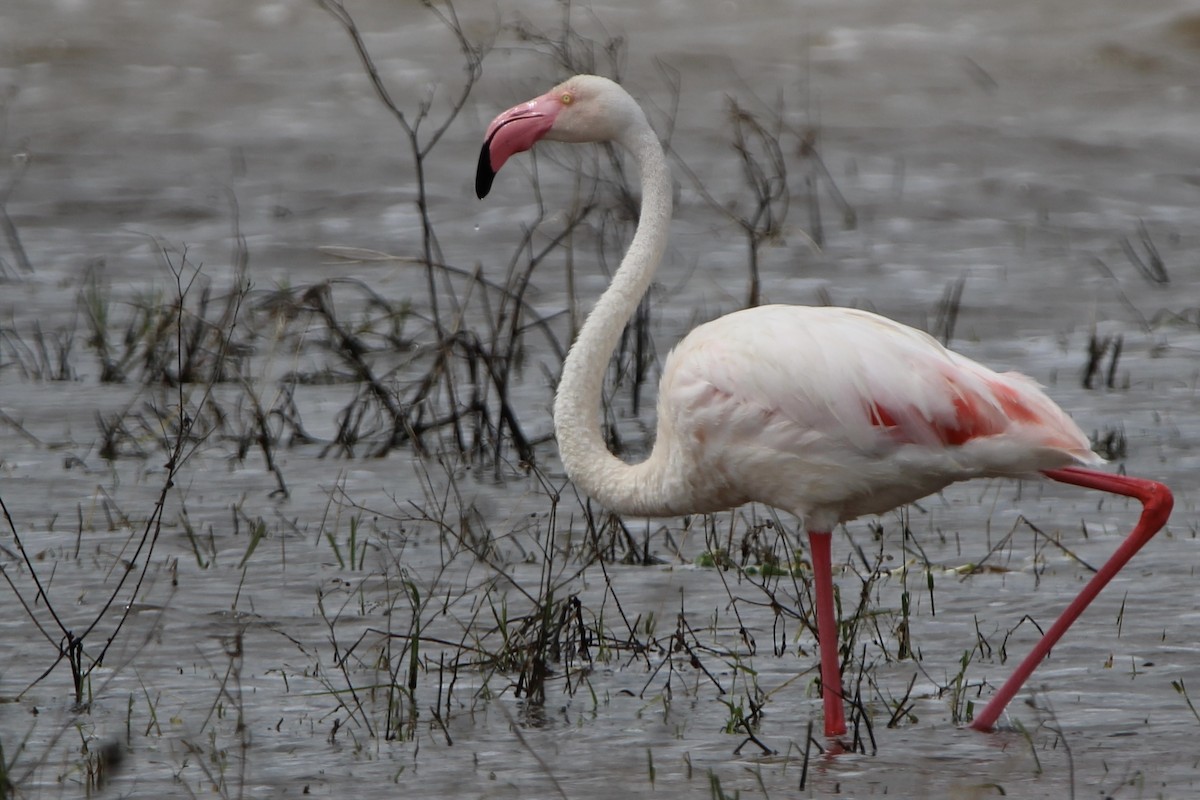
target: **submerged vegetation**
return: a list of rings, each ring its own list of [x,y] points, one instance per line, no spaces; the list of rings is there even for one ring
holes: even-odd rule
[[[401,133],[419,234],[400,254],[332,244],[320,250],[334,274],[354,264],[420,271],[423,293],[391,297],[357,276],[267,287],[254,285],[235,192],[226,197],[232,228],[228,264],[196,264],[186,248],[155,239],[161,275],[131,296],[119,296],[99,259],[83,270],[72,316],[63,324],[0,321],[0,383],[120,390],[121,402],[96,408],[93,431],[71,430],[69,442],[47,442],[9,406],[0,405],[0,427],[25,447],[63,451],[65,468],[95,476],[89,502],[34,512],[37,502],[12,502],[17,486],[0,482],[4,530],[0,566],[12,610],[29,636],[20,670],[5,665],[5,724],[0,725],[0,796],[40,796],[54,782],[98,793],[140,752],[164,751],[173,777],[191,793],[247,794],[256,734],[246,706],[260,686],[304,698],[306,734],[372,758],[388,742],[454,744],[466,718],[517,709],[511,728],[562,797],[569,795],[520,731],[537,728],[569,702],[594,712],[622,692],[671,719],[674,706],[702,697],[719,702],[728,752],[795,764],[791,784],[806,789],[814,760],[828,747],[801,718],[767,731],[764,722],[783,692],[819,703],[811,578],[805,550],[790,521],[762,508],[651,523],[615,517],[577,494],[558,470],[547,412],[559,367],[591,298],[574,284],[584,268],[612,266],[632,234],[637,186],[615,150],[569,164],[579,176],[564,204],[543,194],[533,173],[534,206],[514,240],[468,264],[447,259],[427,166],[452,126],[463,124],[496,37],[505,37],[560,71],[620,74],[627,56],[620,37],[589,38],[576,27],[568,3],[556,29],[515,22],[478,39],[448,3],[422,3],[462,62],[462,72],[418,99],[398,99],[352,14],[339,0],[317,0],[362,63],[363,75]],[[1035,583],[1052,562],[1090,569],[1061,533],[1006,514],[985,517],[987,540],[968,563],[953,518],[919,508],[851,531],[837,598],[850,727],[844,749],[876,754],[881,730],[917,726],[928,708],[953,725],[970,722],[974,702],[1006,663],[1011,638],[1031,639],[1032,615],[1008,627],[975,618],[956,662],[928,663],[922,621],[940,617],[946,584],[1031,569]],[[681,76],[663,64],[660,78],[671,101],[657,122],[686,183],[719,222],[721,235],[743,237],[748,266],[743,305],[763,303],[761,258],[789,236],[807,252],[820,253],[830,214],[848,231],[860,218],[824,160],[818,124],[797,125],[784,99],[729,101],[719,134],[740,171],[728,197],[672,144]],[[218,654],[189,666],[213,687],[204,718],[179,721],[139,656],[173,634],[169,615],[189,604],[185,582],[224,570],[236,576],[237,590],[221,613]],[[660,308],[653,294],[630,323],[613,360],[605,395],[606,437],[613,451],[634,459],[649,448]],[[300,571],[314,580],[310,607],[324,638],[299,639],[243,598],[257,582]],[[0,188],[1,283],[17,285],[40,270],[6,205],[31,167],[15,158]],[[1131,385],[1121,334],[1093,334],[1080,363],[1084,389],[1120,391]],[[629,581],[654,583],[674,570],[719,588],[719,608],[696,608],[679,596],[648,609],[629,600]],[[955,275],[929,310],[929,329],[945,342],[963,336],[965,279]],[[1169,283],[1164,258],[1144,224],[1120,245],[1147,282]],[[353,477],[357,464],[384,458],[413,491],[372,492]],[[1038,729],[1026,732],[1033,757],[1067,742],[1045,703]],[[550,309],[535,299],[538,277],[550,272],[567,274],[566,307]],[[1120,461],[1130,448],[1123,426],[1095,434],[1096,451]],[[248,650],[267,646],[281,653],[267,674],[250,674]],[[53,729],[11,708],[65,705]],[[714,797],[736,796],[713,771],[690,773]],[[264,498],[251,499],[235,473],[268,474]],[[663,760],[647,747],[645,785],[662,784]],[[299,518],[288,503],[307,493],[320,518]],[[296,477],[298,459],[321,463],[318,483]],[[216,464],[234,474],[207,490],[202,479]],[[1013,560],[1014,541],[1031,541],[1032,565]],[[294,551],[314,554],[321,566],[302,568]],[[995,487],[982,490],[994,510],[1005,502]],[[299,725],[281,709],[275,731]],[[1196,713],[1180,679],[1175,687],[1190,714]],[[112,711],[118,683],[127,707]],[[1184,310],[1170,324],[1197,324]],[[614,690],[607,675],[630,675]]]

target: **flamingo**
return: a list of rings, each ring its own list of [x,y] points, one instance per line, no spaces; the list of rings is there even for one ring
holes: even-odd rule
[[[766,305],[734,312],[696,327],[673,350],[664,363],[657,403],[656,438],[651,452],[641,463],[629,464],[609,452],[601,431],[601,393],[605,371],[622,330],[646,291],[665,250],[672,213],[672,180],[664,150],[640,106],[619,84],[600,76],[576,75],[536,98],[501,113],[488,126],[477,169],[476,194],[483,199],[507,159],[543,139],[571,143],[614,142],[631,153],[641,172],[642,198],[637,230],[620,265],[579,332],[562,367],[553,410],[555,432],[565,472],[578,488],[614,513],[652,517],[714,512],[756,501],[796,515],[805,524],[811,549],[825,734],[830,738],[846,734],[831,569],[831,532],[838,523],[896,508],[967,479],[1037,477],[1135,498],[1144,507],[1133,530],[970,724],[973,729],[988,731],[1042,659],[1112,577],[1167,522],[1174,500],[1168,487],[1155,481],[1103,472],[1085,434],[1031,379],[1014,372],[998,373],[946,348],[927,334],[870,312],[843,308]]]

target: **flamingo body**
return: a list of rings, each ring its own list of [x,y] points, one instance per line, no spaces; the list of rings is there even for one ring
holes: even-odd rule
[[[1096,595],[1167,520],[1173,503],[1169,489],[1156,482],[1085,469],[1100,462],[1079,427],[1029,379],[1016,373],[998,373],[949,350],[924,333],[871,313],[850,309],[771,305],[735,312],[696,328],[667,357],[660,386],[655,445],[646,460],[630,465],[609,452],[601,431],[600,403],[606,368],[622,331],[646,291],[665,250],[672,209],[672,179],[661,145],[639,106],[620,86],[602,77],[580,75],[499,115],[488,127],[477,167],[476,190],[481,199],[489,192],[497,171],[510,157],[544,139],[571,142],[615,141],[634,156],[642,176],[642,202],[638,227],[621,264],[579,332],[564,363],[554,407],[555,430],[564,467],[576,486],[612,511],[649,517],[720,511],[755,500],[802,516],[809,531],[826,734],[834,737],[846,732],[831,568],[830,531],[839,522],[892,509],[959,481],[980,477],[1043,477],[1138,499],[1144,507],[1136,527],[971,723],[976,729],[989,730],[1029,675]]]
[[[678,498],[672,513],[723,510],[754,500],[793,512],[812,530],[829,530],[837,523],[865,515],[881,513],[931,494],[954,482],[979,477],[1030,477],[1045,469],[1101,461],[1090,449],[1086,435],[1029,379],[1016,373],[999,374],[947,349],[926,334],[870,312],[842,308],[769,305],[732,313],[694,329],[667,358],[659,391],[657,442],[663,442],[661,481],[682,483],[680,490],[659,487],[650,494]]]

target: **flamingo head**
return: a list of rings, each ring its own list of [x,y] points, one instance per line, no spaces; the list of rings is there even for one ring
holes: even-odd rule
[[[497,173],[510,156],[529,149],[540,139],[568,142],[597,142],[617,139],[630,123],[628,116],[630,106],[636,113],[637,107],[627,93],[616,83],[606,78],[592,75],[577,75],[538,97],[513,107],[497,116],[488,127],[477,167],[476,190],[478,198],[487,196]]]

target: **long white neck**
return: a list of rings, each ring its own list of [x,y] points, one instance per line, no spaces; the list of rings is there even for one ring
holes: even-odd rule
[[[564,363],[554,407],[555,430],[564,467],[577,488],[614,512],[650,516],[680,513],[686,502],[671,487],[666,475],[668,459],[664,450],[667,445],[660,436],[650,456],[641,464],[629,465],[610,453],[602,434],[601,403],[605,372],[624,328],[647,290],[665,250],[672,213],[672,181],[666,157],[654,131],[639,109],[636,119],[619,141],[635,157],[641,174],[642,198],[638,228],[617,272],[585,322]]]

